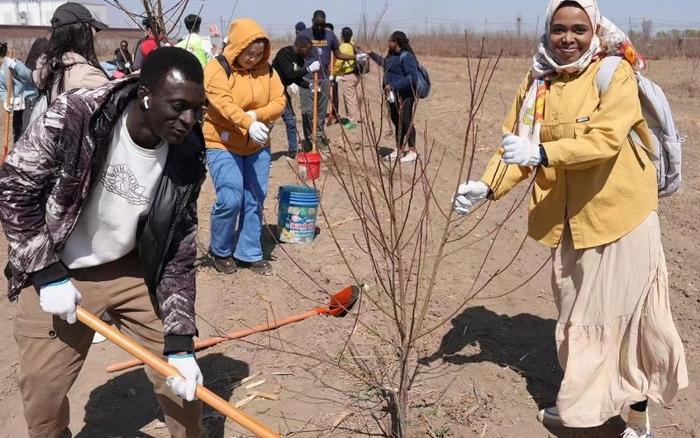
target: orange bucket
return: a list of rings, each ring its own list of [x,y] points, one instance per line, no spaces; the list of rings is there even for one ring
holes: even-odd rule
[[[297,155],[298,170],[300,175],[303,180],[312,181],[317,180],[320,176],[321,153],[305,152],[299,152]]]

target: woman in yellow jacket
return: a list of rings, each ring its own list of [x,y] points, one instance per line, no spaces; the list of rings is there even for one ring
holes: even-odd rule
[[[267,191],[271,159],[269,140],[269,130],[273,123],[283,113],[285,105],[284,88],[277,74],[268,63],[270,56],[270,41],[261,26],[253,19],[240,19],[231,23],[228,33],[228,43],[223,52],[228,68],[216,61],[208,63],[204,71],[206,92],[209,103],[203,128],[207,151],[207,161],[217,197],[211,212],[210,254],[218,271],[228,274],[236,271],[237,262],[260,274],[271,274],[270,262],[264,260],[260,240],[262,229],[262,210]]]
[[[620,413],[624,406],[631,405],[624,438],[651,437],[646,405],[648,400],[668,404],[679,389],[687,386],[687,371],[683,346],[672,319],[669,302],[666,267],[660,234],[656,172],[647,147],[630,141],[629,132],[634,129],[646,145],[652,144],[642,113],[634,71],[645,66],[622,31],[600,14],[595,0],[568,1],[550,0],[547,12],[547,28],[533,66],[521,86],[503,127],[502,146],[490,161],[481,180],[460,185],[454,207],[462,215],[483,198],[497,200],[535,173],[534,189],[531,197],[528,232],[532,238],[552,248],[553,268],[552,285],[559,316],[555,334],[559,362],[565,374],[554,407],[540,411],[538,418],[546,424],[580,428],[598,426]],[[595,79],[605,55],[624,55],[627,62],[620,63],[606,92],[600,94]]]

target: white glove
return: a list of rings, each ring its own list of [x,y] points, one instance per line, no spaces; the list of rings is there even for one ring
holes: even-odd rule
[[[182,377],[178,376],[171,376],[166,378],[166,383],[173,393],[185,400],[190,401],[195,400],[197,385],[203,384],[203,376],[195,358],[194,354],[187,354],[183,355],[168,355],[168,363],[176,369]]]
[[[17,64],[17,60],[8,56],[6,57],[7,61],[8,68],[13,69],[15,69]]]
[[[130,69],[131,67],[131,63],[127,62],[126,64],[125,62],[125,67],[126,69]]]
[[[336,76],[332,75],[329,76],[329,81],[332,82],[336,80]]]
[[[369,56],[367,53],[359,53],[355,55],[355,60],[359,62],[364,62],[368,60]]]
[[[67,321],[67,323],[72,324],[76,322],[76,305],[80,303],[81,295],[69,279],[65,279],[58,282],[48,284],[40,287],[40,305],[43,311],[52,314],[57,315],[62,319]]]
[[[507,164],[511,164],[521,166],[537,166],[541,164],[541,157],[539,145],[532,143],[529,139],[517,136],[513,134],[507,134],[502,141],[502,146],[504,150],[502,158],[502,161]]]
[[[480,181],[469,181],[466,183],[459,185],[457,193],[454,198],[454,207],[456,212],[460,214],[467,214],[474,204],[486,198],[489,192],[489,186]]]
[[[299,87],[296,83],[292,83],[287,87],[288,93],[295,95],[298,94],[299,88]]]
[[[318,61],[313,61],[307,68],[308,72],[312,73],[320,70],[321,66],[320,62],[317,60]]]
[[[251,139],[256,143],[261,145],[265,145],[269,138],[269,128],[264,124],[260,122],[254,121],[250,126],[248,132]]]
[[[251,117],[254,122],[257,121],[257,115],[254,110],[253,112],[251,109],[251,111],[247,111],[246,114],[250,117]]]

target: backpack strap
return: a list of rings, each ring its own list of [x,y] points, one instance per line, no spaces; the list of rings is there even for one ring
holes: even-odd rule
[[[219,63],[226,74],[227,78],[231,76],[233,72],[231,67],[230,65],[226,59],[222,54],[218,54],[215,58]]]
[[[596,76],[596,81],[600,97],[608,89],[613,77],[616,70],[621,61],[623,60],[622,57],[616,56],[608,56],[603,58],[601,62],[601,66]]]
[[[606,92],[609,87],[616,70],[623,58],[619,56],[607,56],[601,60],[601,66],[596,77],[596,83],[601,97]],[[657,157],[657,154],[647,145],[643,142],[640,135],[634,130],[637,128],[633,128],[628,135],[632,142],[647,152],[650,157]]]

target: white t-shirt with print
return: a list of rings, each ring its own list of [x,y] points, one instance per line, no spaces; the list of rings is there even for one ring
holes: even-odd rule
[[[147,214],[151,206],[154,195],[160,181],[168,153],[168,145],[165,140],[153,149],[145,149],[137,145],[130,136],[126,124],[128,108],[115,126],[105,165],[93,187],[74,229],[66,242],[60,258],[68,268],[73,269],[97,266],[119,259],[133,250],[136,246],[136,235],[139,219]]]

